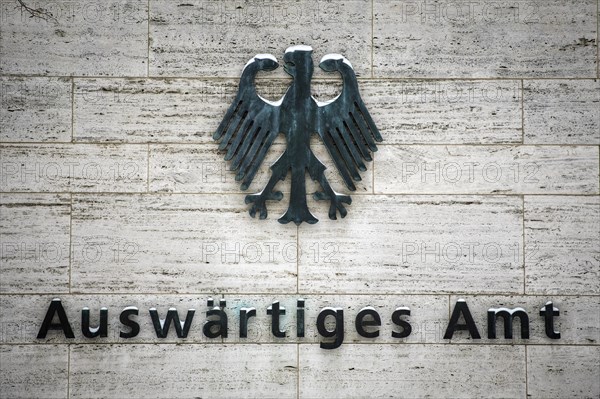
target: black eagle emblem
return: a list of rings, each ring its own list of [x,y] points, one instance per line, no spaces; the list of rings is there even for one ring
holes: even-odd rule
[[[343,204],[351,204],[351,197],[334,191],[324,175],[326,168],[310,149],[311,134],[317,133],[327,149],[348,189],[356,191],[353,181],[361,181],[359,171],[366,171],[365,161],[372,161],[371,152],[377,151],[376,142],[381,142],[382,138],[360,96],[355,73],[349,61],[341,55],[331,54],[324,56],[318,66],[326,72],[339,72],[343,80],[343,87],[339,96],[329,102],[318,102],[311,94],[311,79],[313,74],[312,47],[300,45],[287,48],[284,57],[284,70],[293,77],[293,82],[279,101],[273,102],[262,98],[256,91],[254,81],[258,71],[272,71],[279,66],[275,57],[269,54],[259,54],[252,58],[243,70],[237,95],[212,138],[220,140],[219,149],[226,151],[225,160],[231,161],[231,170],[237,171],[235,179],[241,182],[241,189],[246,190],[251,183],[267,152],[279,133],[284,133],[286,140],[286,150],[271,167],[271,177],[261,193],[246,195],[245,202],[253,205],[249,211],[252,218],[258,213],[261,220],[267,217],[266,201],[280,201],[284,195],[279,191],[273,191],[275,185],[291,171],[291,191],[288,209],[278,220],[282,224],[293,222],[299,226],[303,221],[313,225],[319,220],[312,215],[307,206],[305,178],[307,171],[312,180],[320,184],[322,191],[313,194],[314,199],[330,201],[329,218],[335,220],[338,211],[343,218],[348,214]]]

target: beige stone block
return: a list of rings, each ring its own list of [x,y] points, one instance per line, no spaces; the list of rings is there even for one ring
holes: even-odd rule
[[[3,144],[0,148],[0,154],[2,158],[2,168],[0,176],[0,190],[8,192],[145,192],[147,188],[147,145],[106,145],[84,144]]]
[[[71,90],[72,83],[70,78],[16,77],[0,77],[0,137],[0,141],[5,142],[71,142],[72,100]]]
[[[30,0],[24,2],[32,11],[25,9],[16,1],[2,0],[2,23],[0,27],[0,72],[6,74],[101,76],[147,76],[148,44],[148,3],[144,0],[112,0],[108,1],[90,0],[56,1],[50,2]]]
[[[595,78],[597,73],[596,66],[597,2],[593,0],[579,1],[552,0],[541,3],[532,0],[520,1],[515,3],[490,1],[470,2],[439,1],[433,3],[429,2],[375,0],[374,5],[374,25],[373,48],[374,77],[435,77],[454,78],[575,77]]]
[[[532,144],[600,144],[600,80],[526,80],[524,88],[524,118],[525,142]]]
[[[192,398],[209,396],[247,398],[253,397],[272,398],[295,396],[297,388],[297,345],[216,345],[78,345],[73,347],[71,353],[71,362],[70,393],[72,398],[145,398],[151,396],[157,398],[171,398],[175,395],[180,398]],[[95,360],[100,355],[104,361],[100,362]]]
[[[192,293],[263,292],[284,293],[296,289],[297,265],[297,248],[296,225],[280,225],[273,219],[284,213],[281,203],[273,203],[269,209],[270,215],[267,220],[252,219],[248,214],[243,195],[76,195],[73,199],[73,233],[72,283],[74,292],[89,293]]]
[[[580,398],[594,398],[600,396],[600,364],[598,360],[600,356],[600,347],[548,346],[528,346],[527,354],[528,397],[535,398],[561,397]]]
[[[271,53],[281,61],[285,50],[289,46],[303,44],[312,46],[314,50],[314,61],[316,66],[322,56],[329,53],[340,53],[350,60],[359,75],[368,77],[371,72],[371,2],[363,0],[352,0],[341,3],[304,0],[292,3],[251,1],[242,3],[235,0],[229,0],[216,3],[197,0],[191,0],[182,5],[176,2],[162,1],[152,2],[150,10],[150,76],[205,76],[238,77],[249,58],[260,53]],[[284,73],[281,68],[275,75],[283,77]]]
[[[300,398],[331,397],[360,398],[386,398],[390,397],[409,398],[446,396],[451,397],[487,397],[491,398],[524,397],[526,388],[525,371],[525,349],[521,347],[453,345],[357,345],[347,344],[335,350],[325,350],[316,345],[300,345]]]
[[[70,227],[70,196],[63,194],[0,194],[0,293],[22,293],[69,292]]]
[[[587,295],[600,293],[600,266],[600,196],[525,196],[525,245],[526,293],[547,295],[552,294]]]
[[[315,226],[299,226],[299,243],[301,250],[299,265],[299,287],[301,293],[406,293],[434,294],[447,293],[521,293],[523,289],[522,230],[522,200],[516,197],[486,196],[377,196],[354,196],[345,220],[333,221],[327,218],[328,204],[321,204],[315,207],[315,215],[321,219]]]
[[[0,381],[2,389],[0,393],[1,398],[29,398],[33,399],[42,398],[67,398],[68,387],[68,347],[64,345],[0,345]]]
[[[599,193],[599,155],[597,147],[583,146],[417,146],[382,146],[375,156],[375,192],[386,194],[594,194]]]

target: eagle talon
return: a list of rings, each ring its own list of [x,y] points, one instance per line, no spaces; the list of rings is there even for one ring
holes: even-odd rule
[[[266,200],[273,200],[280,201],[283,197],[283,193],[280,191],[273,192],[264,192],[257,194],[250,194],[245,197],[245,203],[247,204],[254,203],[249,211],[250,216],[253,218],[255,217],[257,212],[259,212],[259,219],[266,219],[268,214],[266,204]]]
[[[352,201],[350,196],[337,194],[334,193],[331,195],[324,192],[315,192],[312,197],[316,200],[330,200],[329,218],[332,220],[337,220],[337,212],[339,211],[341,217],[343,218],[347,215],[347,211],[344,206],[343,203],[350,205]]]
[[[266,218],[268,214],[266,205],[264,199],[258,199],[251,201],[247,201],[250,199],[246,198],[246,202],[254,202],[250,210],[249,211],[250,216],[253,218],[255,217],[257,212],[259,212],[259,218],[262,219],[266,219]]]

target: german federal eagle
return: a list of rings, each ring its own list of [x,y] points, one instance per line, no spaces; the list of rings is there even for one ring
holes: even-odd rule
[[[258,54],[249,61],[243,70],[237,95],[213,136],[214,140],[220,140],[219,150],[226,150],[225,160],[231,160],[231,170],[237,171],[235,179],[241,182],[241,190],[247,190],[270,147],[279,133],[284,133],[286,140],[286,150],[271,167],[271,176],[267,184],[261,192],[245,196],[245,202],[252,205],[249,214],[253,217],[258,213],[261,220],[267,217],[266,200],[282,200],[283,194],[279,191],[273,191],[277,182],[286,178],[291,170],[291,193],[287,212],[277,220],[282,223],[294,222],[297,226],[303,222],[314,224],[319,220],[310,213],[307,204],[305,179],[307,171],[312,179],[320,184],[322,191],[313,194],[314,199],[330,201],[329,218],[335,220],[338,211],[343,218],[348,214],[343,204],[351,204],[351,196],[335,193],[324,174],[326,168],[314,154],[310,147],[311,136],[316,133],[321,139],[349,190],[356,191],[353,181],[362,180],[358,171],[366,171],[365,161],[372,161],[371,152],[377,151],[376,142],[381,142],[382,138],[359,94],[356,76],[350,62],[339,54],[324,55],[319,65],[325,72],[339,72],[343,80],[342,92],[331,101],[320,102],[311,96],[311,79],[313,74],[312,47],[300,45],[287,48],[284,57],[284,70],[293,77],[293,81],[284,96],[277,102],[267,101],[256,92],[254,81],[258,71],[272,71],[279,66],[275,56],[268,54]]]

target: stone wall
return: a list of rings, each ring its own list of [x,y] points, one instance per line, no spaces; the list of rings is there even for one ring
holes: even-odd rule
[[[81,0],[68,1],[0,0],[0,241],[0,398],[248,397],[309,398],[442,397],[596,398],[600,396],[600,198],[599,194],[600,88],[598,64],[598,0],[430,1],[360,0],[335,1]],[[320,220],[316,225],[281,225],[275,220],[286,208],[290,180],[280,183],[285,201],[270,204],[268,220],[250,219],[242,192],[211,137],[235,95],[242,67],[256,53],[272,53],[281,61],[286,46],[303,43],[313,46],[315,63],[326,53],[343,53],[354,65],[363,99],[385,138],[356,188],[346,219],[328,220],[327,205],[310,200],[309,206]],[[512,339],[505,339],[500,321],[497,339],[487,338],[487,310],[501,307],[524,307],[530,318],[530,339],[521,338],[517,322]],[[344,341],[338,349],[321,349],[319,343],[332,341],[316,331],[317,314],[324,306],[344,309]],[[172,306],[183,320],[189,308],[196,310],[188,337],[178,339],[173,324],[167,337],[158,339],[148,310],[155,307],[162,318]],[[60,298],[74,332],[74,339],[54,330],[41,340],[36,337],[52,299]],[[457,331],[451,340],[443,337],[457,300],[466,300],[482,338],[474,340],[467,331]],[[209,297],[224,301],[229,324],[228,337],[208,338],[203,331]],[[366,338],[356,333],[355,317],[367,305],[381,314],[380,337]],[[281,70],[259,76],[259,93],[272,100],[281,97],[290,81]],[[87,339],[81,332],[81,310],[89,307],[92,327],[98,324],[100,308],[108,308],[108,336]],[[139,307],[140,335],[122,339],[119,313],[129,305]],[[312,88],[319,101],[335,97],[341,81],[317,70]],[[283,137],[275,143],[248,192],[260,191],[269,177],[269,165],[286,149]],[[312,148],[328,167],[328,176],[337,191],[348,193],[322,144],[315,139]],[[548,338],[540,310],[548,300],[561,312],[554,322],[561,339]],[[397,307],[409,307],[412,333],[403,339],[391,336],[402,329],[390,317]],[[266,309],[276,300],[288,310],[281,318],[282,339],[274,336]],[[256,307],[257,315],[248,322],[248,338],[239,337],[241,308]],[[306,336],[297,337],[297,299],[305,299]],[[337,328],[330,316],[326,328]]]

